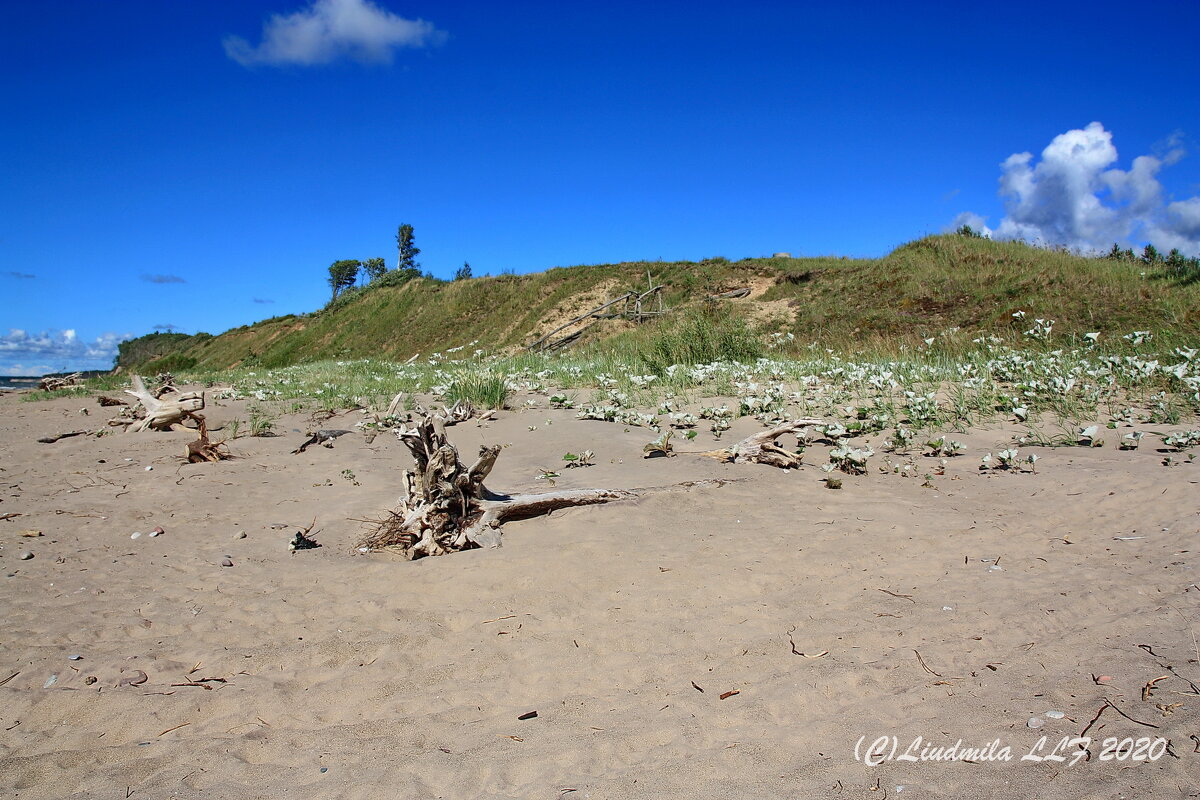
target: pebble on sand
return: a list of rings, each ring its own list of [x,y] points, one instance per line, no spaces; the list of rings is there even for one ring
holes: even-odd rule
[[[131,539],[135,539],[135,540],[141,537],[142,536],[142,532],[133,532],[130,536]]]
[[[1027,723],[1027,727],[1031,729],[1036,729],[1040,728],[1045,724],[1044,720],[1037,717],[1031,717]]]
[[[234,563],[230,557],[227,556],[222,559],[221,564],[222,567],[230,567],[234,566]]]
[[[237,533],[235,537],[237,539],[243,539],[247,538],[247,532],[243,530]]]
[[[34,554],[30,551],[24,551],[19,554],[19,560],[29,560],[34,558]]]

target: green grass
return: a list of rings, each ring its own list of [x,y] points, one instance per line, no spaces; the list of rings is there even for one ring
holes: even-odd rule
[[[444,398],[449,402],[465,401],[484,409],[503,409],[510,392],[505,378],[484,372],[463,374],[456,378],[449,386]]]

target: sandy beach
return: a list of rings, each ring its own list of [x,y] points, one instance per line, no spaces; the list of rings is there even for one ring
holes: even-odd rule
[[[815,465],[789,471],[699,457],[641,458],[648,431],[577,418],[567,409],[505,410],[492,421],[455,425],[450,436],[465,454],[484,443],[505,445],[488,486],[528,492],[549,487],[539,474],[552,467],[556,488],[652,486],[711,478],[735,479],[719,487],[686,489],[505,524],[502,547],[413,561],[355,551],[366,524],[395,503],[410,456],[395,436],[351,434],[293,456],[311,423],[306,415],[283,416],[273,437],[231,440],[234,459],[216,464],[183,464],[184,432],[79,436],[44,445],[37,438],[96,424],[104,412],[89,397],[25,403],[14,393],[0,396],[0,598],[0,791],[11,798],[871,798],[1113,798],[1200,797],[1200,651],[1198,464],[1165,467],[1155,446],[1041,449],[1036,474],[978,470],[980,453],[1006,445],[1013,431],[1000,427],[959,436],[967,451],[930,480],[883,473],[843,477],[842,491],[829,491]],[[320,548],[291,553],[286,541],[313,522]],[[240,401],[220,401],[206,410],[213,425],[244,412]],[[563,471],[561,455],[595,450],[595,466]],[[362,417],[351,412],[319,426],[351,429]],[[738,438],[762,427],[743,417],[727,436]],[[1060,746],[1086,730],[1090,753]],[[882,736],[886,753],[875,765],[865,751]],[[953,761],[920,760],[941,753],[962,740]],[[709,434],[677,450],[713,447]]]

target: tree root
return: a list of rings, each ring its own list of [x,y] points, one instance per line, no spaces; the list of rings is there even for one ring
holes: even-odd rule
[[[424,414],[414,427],[401,429],[396,434],[414,456],[415,469],[403,473],[404,497],[359,543],[360,550],[395,550],[412,559],[479,547],[495,547],[501,544],[500,529],[504,522],[548,514],[558,509],[634,499],[651,493],[725,484],[727,480],[695,481],[666,486],[623,489],[582,489],[530,494],[502,495],[487,491],[483,482],[494,467],[501,447],[483,446],[476,461],[469,467],[463,464],[455,447],[446,439],[446,425],[463,420],[462,410],[445,409],[442,414]]]

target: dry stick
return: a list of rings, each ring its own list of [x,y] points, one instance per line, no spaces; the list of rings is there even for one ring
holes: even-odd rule
[[[13,678],[17,677],[21,672],[17,671],[0,681],[0,687],[12,680]]]
[[[933,675],[940,678],[942,675],[934,671],[926,664],[921,655],[918,651],[914,649],[913,651],[916,655],[917,659],[924,670]]]
[[[157,735],[161,737],[167,733],[168,733],[183,727],[191,724],[190,722],[186,722],[181,724],[174,727],[168,729]]]
[[[1080,732],[1079,737],[1083,738],[1086,734],[1099,719],[1105,710],[1111,705],[1106,698],[1105,702],[1085,728]]]
[[[1152,724],[1139,721],[1126,714],[1108,698],[1105,698],[1106,702],[1116,711],[1124,717],[1137,724],[1147,727],[1158,729],[1159,726]]]
[[[915,604],[915,601],[911,595],[899,594],[882,588],[878,588],[877,590],[889,595],[899,598],[906,599]]]
[[[630,298],[636,296],[632,291],[621,296],[572,319],[556,328],[526,347],[527,349],[532,350],[558,332],[595,314],[603,309],[622,301]]]

